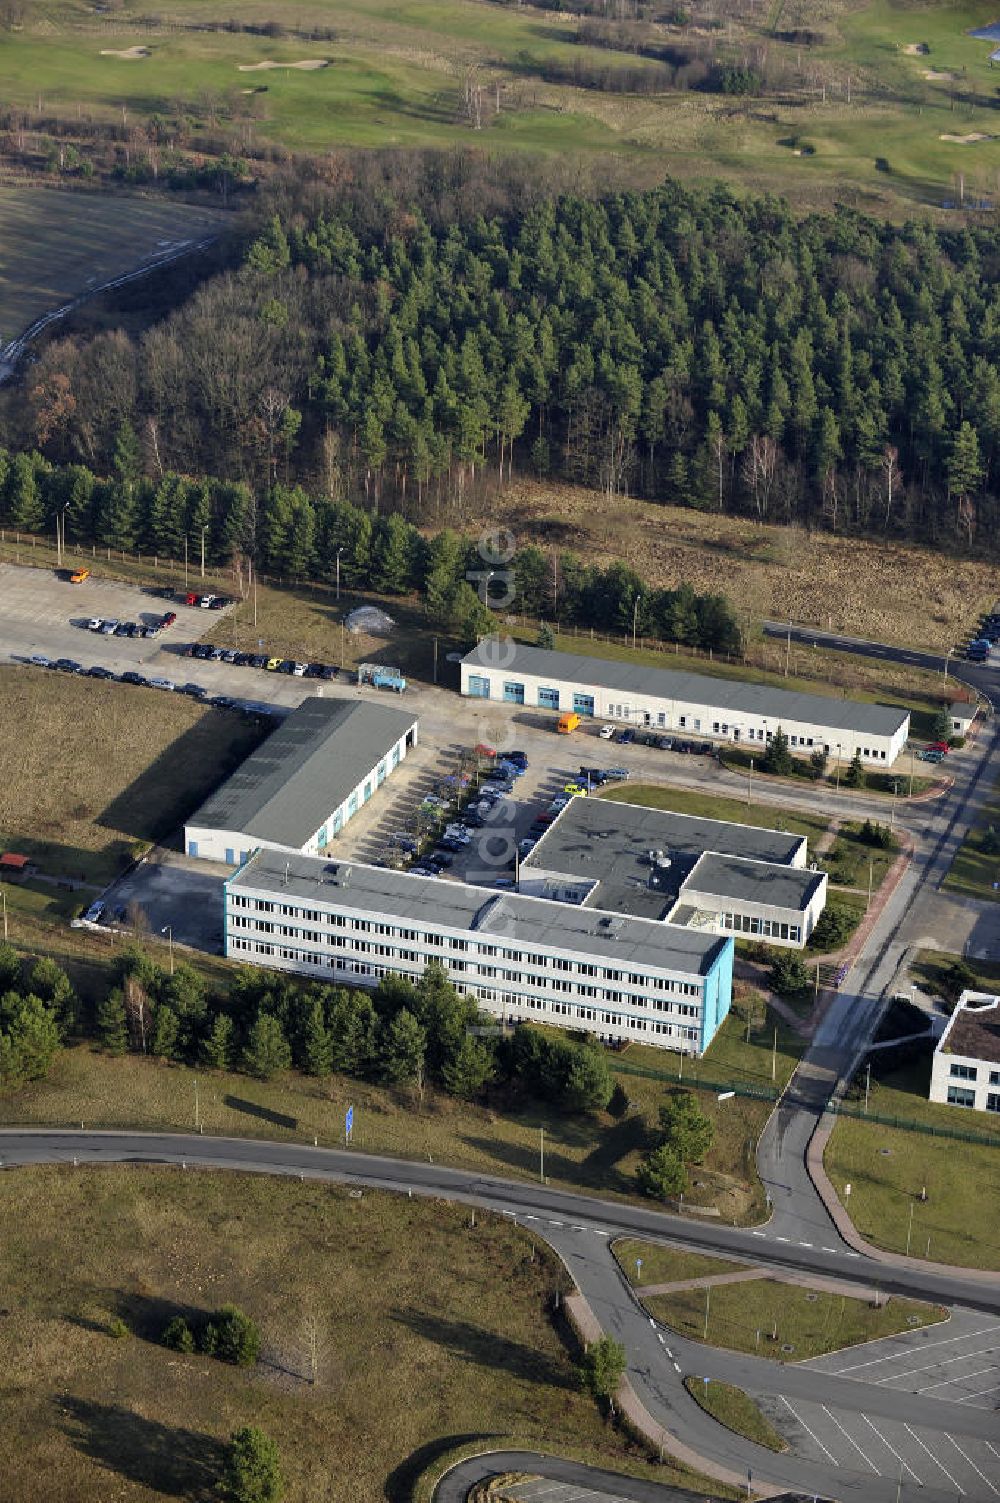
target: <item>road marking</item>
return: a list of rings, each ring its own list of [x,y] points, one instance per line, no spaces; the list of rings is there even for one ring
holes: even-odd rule
[[[522,1219],[526,1221],[533,1221],[538,1219],[535,1215],[531,1214],[525,1213]]]
[[[663,1334],[658,1332],[657,1336],[660,1343],[665,1346],[665,1338]]]
[[[942,1380],[938,1382],[917,1390],[920,1395],[932,1391],[937,1388],[967,1381],[989,1372],[995,1372],[996,1368],[993,1363],[986,1367],[970,1374],[965,1374],[946,1380]]]
[[[945,1475],[961,1496],[965,1496],[965,1492],[943,1465],[938,1458],[911,1428],[908,1424],[904,1423],[904,1427],[911,1436]]]
[[[761,1231],[753,1231],[752,1235],[759,1238],[764,1238],[766,1234]]]
[[[782,1236],[776,1236],[775,1240],[782,1243],[786,1243],[790,1240],[786,1237]]]
[[[673,1354],[672,1350],[667,1347],[666,1349],[666,1353],[669,1358],[673,1361]]]
[[[921,1355],[932,1348],[951,1344],[985,1334],[991,1334],[1000,1330],[1000,1324],[994,1326],[924,1344],[919,1351]],[[840,1373],[853,1371],[895,1359],[900,1356],[913,1352],[911,1347],[900,1346],[897,1350],[878,1358],[836,1370]],[[853,1257],[857,1254],[848,1254]]]
[[[876,1475],[882,1475],[862,1450],[858,1444],[826,1406],[822,1405],[823,1410],[827,1415],[830,1420],[834,1423],[848,1441],[858,1452],[866,1463]]]
[[[552,1226],[561,1227],[565,1224],[560,1221],[550,1219],[548,1224]]]
[[[845,1255],[849,1257],[856,1258],[860,1256],[857,1252],[853,1251],[847,1251]]]
[[[797,1412],[783,1395],[781,1400],[792,1414],[796,1421],[810,1436],[819,1448],[829,1459],[836,1466],[840,1465],[832,1454],[819,1439]]]
[[[901,1377],[913,1377],[920,1373],[925,1372],[958,1362],[969,1360],[983,1353],[992,1353],[996,1348],[988,1347],[964,1353],[948,1359],[942,1359],[914,1368],[909,1369],[904,1373],[893,1375],[886,1379],[876,1380],[880,1383],[894,1380]],[[995,1371],[997,1363],[991,1365]],[[983,1371],[991,1370],[988,1368]]]
[[[656,1322],[651,1316],[649,1319],[649,1325],[655,1329]]]
[[[836,1254],[837,1249],[828,1247],[823,1247],[821,1250],[825,1252],[825,1253]]]
[[[609,1237],[610,1235],[609,1231],[593,1228],[594,1234],[603,1237]]]
[[[881,1433],[867,1415],[861,1415],[862,1418],[890,1451],[903,1468],[911,1475],[918,1486],[923,1486],[922,1482],[909,1465]]]
[[[1000,1453],[990,1442],[986,1441],[985,1443],[987,1447],[993,1454],[995,1456],[1000,1460]]]
[[[806,1242],[802,1242],[800,1241],[798,1245],[803,1248],[811,1249],[813,1246],[813,1244]]]
[[[995,1496],[1000,1496],[1000,1493],[993,1484],[962,1449],[950,1434],[945,1431],[945,1438],[952,1443],[965,1460],[987,1485]]]
[[[586,1227],[582,1225],[578,1225],[574,1224],[572,1229],[578,1232],[582,1232],[586,1230]]]

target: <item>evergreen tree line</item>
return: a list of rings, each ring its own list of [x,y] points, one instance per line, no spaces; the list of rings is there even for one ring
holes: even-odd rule
[[[364,498],[371,508],[423,506],[427,497],[461,497],[486,467],[504,481],[516,465],[616,492],[839,529],[991,540],[996,529],[1000,432],[1000,272],[992,224],[885,224],[844,208],[798,218],[784,201],[668,184],[594,201],[568,193],[448,224],[396,198],[364,211],[336,206],[277,215],[249,246],[241,271],[214,278],[139,342],[115,332],[84,346],[64,340],[40,357],[30,394],[32,435],[47,457],[108,464],[123,420],[140,433],[144,471],[216,472],[229,480],[301,480],[332,498]]]
[[[237,973],[225,997],[210,992],[195,969],[181,963],[169,975],[141,949],[128,947],[115,959],[114,984],[96,1008],[91,1031],[110,1054],[136,1053],[221,1070],[239,1070],[262,1080],[292,1068],[320,1079],[335,1074],[388,1084],[429,1085],[464,1100],[478,1097],[492,1084],[520,1086],[571,1113],[605,1107],[614,1085],[606,1058],[597,1042],[521,1029],[502,1037],[493,1019],[481,1017],[474,1002],[456,991],[442,967],[431,963],[417,981],[387,975],[372,992],[303,982],[291,977],[247,969]]]
[[[36,451],[9,454],[0,448],[0,524],[32,533],[54,532],[59,519],[69,541],[199,562],[203,543],[208,564],[222,567],[252,557],[261,571],[291,581],[340,578],[349,589],[422,595],[430,623],[471,643],[496,623],[475,587],[485,567],[474,541],[447,528],[429,538],[397,512],[377,516],[363,506],[309,495],[300,487],[275,482],[258,501],[249,484],[215,479],[192,480],[172,473],[155,482],[142,476],[135,432],[124,423],[115,441],[109,478],[101,479],[82,464],[54,465]],[[513,555],[506,584],[497,577],[491,598],[497,609],[605,631],[639,630],[643,635],[729,653],[739,652],[742,637],[730,602],[722,595],[650,588],[637,573],[619,562],[601,569],[568,552],[547,555],[531,544]]]
[[[76,1030],[78,1017],[78,999],[66,973],[47,956],[24,962],[12,946],[0,942],[0,1088],[16,1087],[45,1077],[63,1041]]]

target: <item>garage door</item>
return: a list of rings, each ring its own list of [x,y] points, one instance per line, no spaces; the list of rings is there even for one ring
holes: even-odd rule
[[[473,697],[479,697],[488,699],[490,696],[490,679],[484,676],[470,675],[468,682],[468,694]]]

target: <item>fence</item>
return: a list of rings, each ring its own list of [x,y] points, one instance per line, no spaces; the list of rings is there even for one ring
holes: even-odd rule
[[[613,1060],[611,1067],[614,1073],[662,1081],[666,1085],[679,1084],[693,1090],[706,1090],[721,1093],[730,1091],[739,1096],[773,1102],[778,1099],[780,1092],[777,1087],[769,1085],[757,1085],[744,1081],[720,1082],[693,1075],[689,1076],[679,1075],[627,1063],[620,1060]]]
[[[901,1130],[993,1148],[1000,1149],[1000,1138],[938,1125],[865,1110],[862,1105],[840,1101],[831,1100],[827,1109],[835,1114],[872,1122]]]

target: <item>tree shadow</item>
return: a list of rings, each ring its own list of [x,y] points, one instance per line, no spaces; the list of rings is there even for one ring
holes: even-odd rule
[[[225,1447],[211,1435],[166,1425],[146,1418],[118,1405],[104,1405],[74,1396],[59,1401],[63,1427],[76,1448],[101,1466],[158,1493],[183,1498],[189,1503],[207,1503],[218,1498],[218,1486],[225,1458]]]
[[[386,1478],[384,1494],[389,1503],[411,1503],[414,1483],[423,1471],[439,1456],[443,1456],[454,1448],[481,1441],[485,1442],[497,1438],[492,1435],[475,1432],[438,1438],[419,1447],[401,1462]]]
[[[614,1169],[613,1162],[605,1163],[602,1157],[602,1149],[598,1148],[581,1161],[571,1159],[551,1146],[547,1134],[544,1152],[545,1174],[567,1182],[586,1184],[598,1189],[620,1191],[633,1190],[634,1186],[625,1175]],[[475,1150],[537,1179],[540,1166],[540,1156],[538,1147],[499,1142],[494,1139],[465,1136],[461,1140]]]
[[[158,1345],[162,1343],[163,1334],[170,1321],[180,1316],[193,1325],[199,1324],[207,1318],[208,1312],[173,1300],[134,1292],[114,1291],[108,1298],[108,1307],[114,1309],[116,1315],[123,1320],[135,1337]]]
[[[392,1318],[426,1340],[432,1341],[459,1359],[490,1369],[502,1368],[517,1379],[563,1389],[575,1388],[573,1375],[563,1364],[525,1344],[499,1336],[496,1332],[464,1320],[454,1320],[420,1311],[396,1309],[392,1313]]]
[[[617,1164],[633,1151],[644,1150],[650,1146],[650,1136],[648,1126],[640,1114],[631,1114],[603,1132],[600,1142],[584,1160],[582,1166],[585,1171],[605,1177],[621,1177],[616,1171]]]

